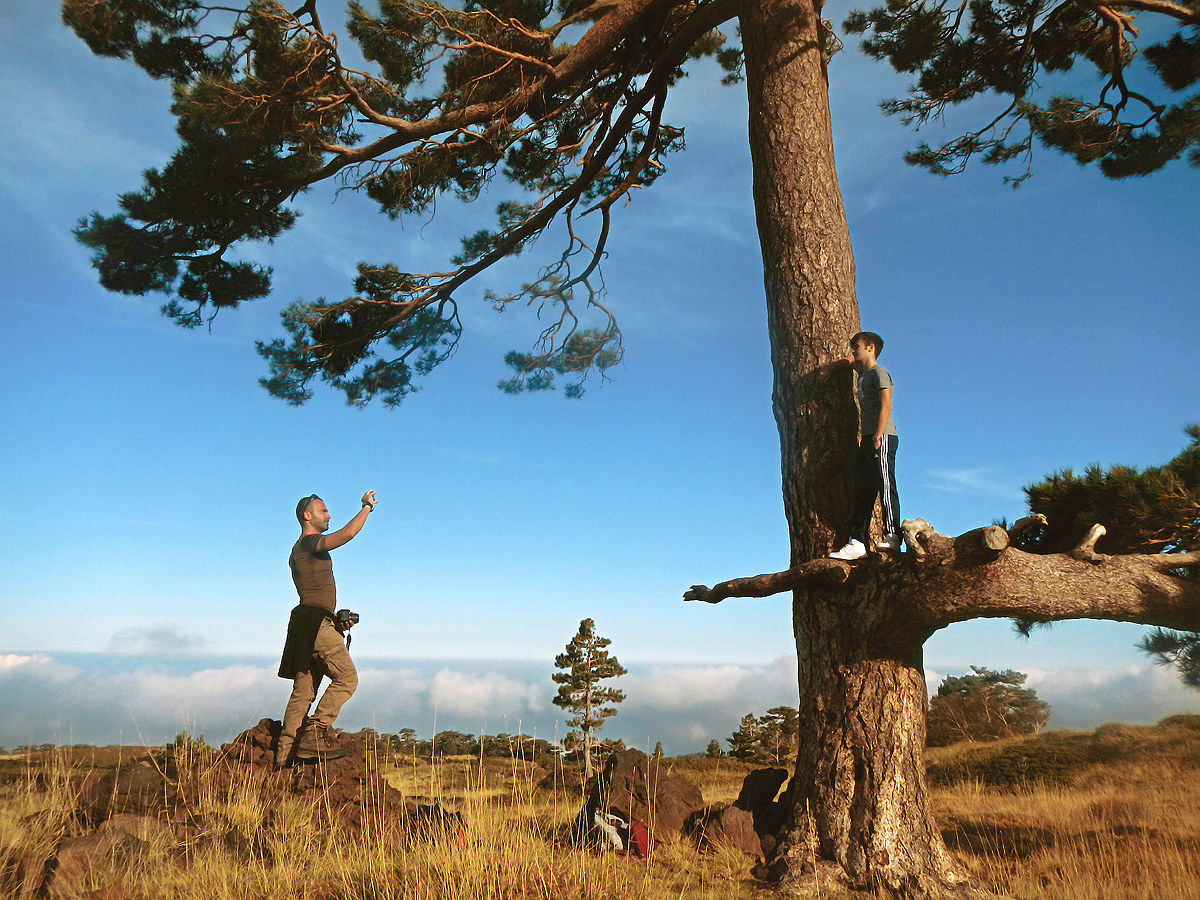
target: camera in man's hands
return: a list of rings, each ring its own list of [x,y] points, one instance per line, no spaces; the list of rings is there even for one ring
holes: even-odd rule
[[[359,623],[361,615],[348,609],[341,609],[336,611],[335,616],[337,626],[341,631]]]

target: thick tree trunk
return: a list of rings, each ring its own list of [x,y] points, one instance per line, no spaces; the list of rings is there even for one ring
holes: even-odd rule
[[[762,252],[774,375],[773,406],[780,434],[784,504],[790,530],[792,567],[824,554],[847,536],[850,463],[857,440],[857,418],[846,374],[820,385],[817,367],[845,354],[849,337],[859,329],[852,251],[835,169],[819,7],[810,0],[746,0],[741,17],[750,111],[749,131],[754,173],[754,195]],[[935,894],[959,880],[930,812],[923,767],[925,696],[920,639],[901,647],[879,646],[877,629],[889,603],[877,590],[847,592],[817,589],[794,592],[793,617],[799,663],[800,745],[795,773],[788,791],[792,812],[768,871],[788,891],[817,893],[836,883],[905,894]]]
[[[891,611],[894,586],[869,579],[848,590],[796,591],[793,612],[799,660],[799,746],[796,770],[788,790],[791,813],[770,872],[785,890],[802,893],[828,891],[830,882],[905,896],[938,895],[961,880],[945,847],[930,808],[924,770],[926,688],[920,640],[892,645]]]
[[[749,142],[753,164],[753,192],[762,253],[774,376],[773,407],[780,434],[784,500],[791,533],[792,566],[824,553],[848,528],[848,457],[856,442],[857,420],[846,372],[820,387],[816,372],[818,366],[848,352],[848,340],[860,326],[855,298],[853,256],[835,168],[826,79],[820,47],[820,18],[811,0],[747,0],[741,19],[749,101]]]

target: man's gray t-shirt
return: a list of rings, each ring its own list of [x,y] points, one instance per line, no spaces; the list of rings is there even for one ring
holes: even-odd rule
[[[859,375],[857,385],[857,393],[860,409],[860,434],[864,437],[873,437],[877,429],[881,408],[880,390],[893,390],[893,383],[888,371],[881,366],[877,365]],[[890,435],[898,435],[890,412],[883,432]]]

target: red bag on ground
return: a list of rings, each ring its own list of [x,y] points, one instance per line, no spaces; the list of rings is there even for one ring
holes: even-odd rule
[[[633,820],[630,825],[627,852],[634,856],[643,858],[648,857],[658,844],[645,825],[637,820]]]

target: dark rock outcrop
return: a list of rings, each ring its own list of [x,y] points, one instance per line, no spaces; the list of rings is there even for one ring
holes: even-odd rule
[[[268,811],[284,797],[319,800],[318,809],[327,822],[355,832],[395,838],[422,838],[438,831],[457,836],[463,829],[461,816],[434,803],[420,804],[407,800],[382,777],[374,748],[358,737],[341,735],[336,738],[347,752],[341,759],[297,764],[279,771],[274,771],[274,746],[281,728],[279,721],[264,719],[226,745],[210,759],[177,763],[170,753],[156,753],[108,772],[81,794],[78,816],[82,823],[93,828],[115,817],[145,817],[183,825],[189,822],[201,796],[226,797],[237,791],[254,793]],[[233,848],[240,854],[245,848]]]
[[[459,835],[464,828],[461,814],[443,809],[438,803],[420,804],[407,800],[382,777],[373,744],[369,739],[348,735],[336,735],[335,739],[347,754],[340,759],[315,762],[300,762],[277,772],[273,771],[274,749],[281,727],[279,721],[264,719],[221,748],[225,770],[234,777],[260,780],[260,796],[268,808],[281,794],[321,800],[319,808],[329,821],[356,832],[395,838],[425,838],[437,833]]]
[[[585,810],[602,809],[617,813],[628,821],[640,821],[646,825],[657,840],[676,838],[681,835],[688,817],[705,806],[701,790],[681,776],[668,772],[664,761],[648,757],[640,751],[633,748],[614,752],[606,762],[604,768],[590,790]]]
[[[0,867],[0,896],[17,900],[25,900],[36,895],[45,879],[47,860],[43,851],[12,852]]]
[[[110,829],[74,837],[67,837],[60,841],[52,858],[45,865],[45,876],[37,896],[54,898],[80,895],[77,887],[91,869],[110,866],[114,863],[119,867],[127,866],[146,855],[148,844],[136,837],[118,829]]]
[[[767,806],[776,799],[780,789],[787,779],[788,775],[787,770],[782,768],[765,768],[752,771],[746,775],[738,797],[732,805],[752,812]]]
[[[736,806],[719,804],[701,810],[689,817],[686,828],[695,838],[700,848],[725,847],[741,850],[753,859],[760,861],[764,859],[761,840],[754,827],[754,821],[751,813]]]
[[[745,778],[738,797],[732,805],[748,812],[753,816],[754,828],[759,835],[770,840],[773,849],[774,837],[782,827],[786,816],[786,808],[784,802],[775,799],[788,776],[787,770],[780,768],[765,768],[752,771]],[[764,852],[770,851],[764,842]]]
[[[179,807],[181,800],[177,784],[168,778],[161,759],[150,756],[121,766],[103,775],[79,795],[79,816],[85,823],[94,827],[114,814],[129,814],[139,816],[162,816]]]

